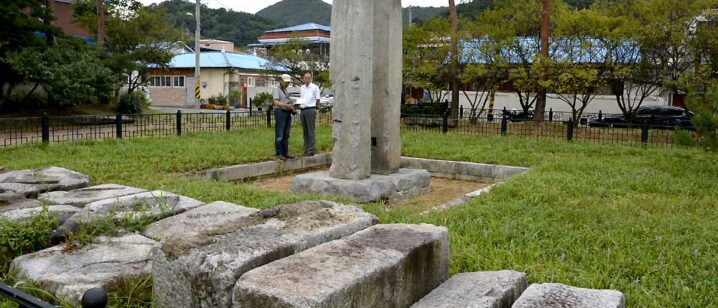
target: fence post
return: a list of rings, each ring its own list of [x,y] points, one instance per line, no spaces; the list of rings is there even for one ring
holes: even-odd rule
[[[549,113],[549,122],[553,122],[553,114],[554,116],[552,108],[550,108]]]
[[[250,98],[249,101],[249,108],[250,116],[252,115],[253,103],[252,98]]]
[[[567,124],[567,139],[568,141],[572,141],[573,140],[574,128],[574,123],[573,118],[570,118]]]
[[[271,116],[272,108],[271,106],[267,108],[267,117],[266,119],[267,123],[267,127],[270,128],[272,127],[271,122]]]
[[[602,112],[602,110],[599,110],[598,119],[600,121],[602,121],[603,117]]]
[[[49,143],[50,138],[49,135],[49,118],[47,114],[48,113],[44,113],[42,117],[41,124],[42,143]]]
[[[225,120],[226,128],[227,131],[230,131],[231,127],[231,114],[229,110],[226,111],[226,116]]]
[[[115,120],[116,128],[116,138],[118,139],[122,139],[123,135],[122,126],[122,115],[120,114],[116,114]]]
[[[648,142],[648,136],[649,128],[648,123],[644,123],[641,128],[642,132],[641,133],[641,141],[644,145],[645,144]]]
[[[459,109],[460,113],[459,111],[459,118],[462,119],[463,119],[464,109],[462,104]]]
[[[502,117],[501,122],[501,134],[505,136],[506,134],[507,136],[508,121],[508,117],[505,113]]]
[[[448,108],[444,110],[442,117],[442,133],[447,133],[448,131],[448,124],[449,112]]]
[[[181,110],[178,110],[176,114],[176,125],[177,135],[180,136],[181,136],[182,132],[182,119]]]

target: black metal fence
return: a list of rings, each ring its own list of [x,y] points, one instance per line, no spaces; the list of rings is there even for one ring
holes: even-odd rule
[[[54,143],[89,140],[171,136],[204,132],[238,131],[245,129],[273,127],[274,110],[214,113],[192,113],[156,114],[91,116],[0,118],[0,148],[35,143]],[[596,126],[593,120],[612,116],[601,113],[595,114],[584,114],[575,121],[572,113],[548,111],[545,115],[545,121],[538,124],[522,114],[503,110],[485,110],[473,113],[461,108],[458,119],[449,119],[448,110],[440,114],[402,114],[402,129],[413,131],[437,131],[460,134],[520,136],[559,140],[580,141],[600,143],[637,144],[653,144],[665,146],[675,146],[679,138],[675,127],[649,124],[640,125],[619,123]],[[319,112],[317,125],[332,125],[332,112]],[[680,133],[689,138],[695,138],[695,132],[687,130]],[[292,119],[294,124],[299,124],[299,116]]]
[[[52,117],[46,115],[41,117],[7,118],[0,118],[0,147],[7,147],[35,143],[56,143],[74,141],[84,141],[115,138],[129,138],[171,136],[204,132],[210,132],[233,131],[254,128],[264,128],[273,126],[273,110],[266,111],[250,111],[215,113],[183,113],[179,111],[174,114],[154,114],[90,116],[74,116]],[[330,113],[319,113],[317,125],[330,125],[332,121]],[[299,117],[295,116],[292,124],[299,124]]]
[[[617,116],[612,114],[594,113],[585,113],[578,117],[569,112],[555,112],[551,110],[545,113],[543,122],[537,123],[532,120],[533,115],[527,116],[523,113],[509,112],[505,110],[485,110],[473,113],[460,109],[458,119],[450,119],[448,110],[440,114],[402,114],[402,128],[411,131],[437,131],[456,134],[517,136],[533,138],[601,143],[632,144],[636,145],[647,144],[671,147],[679,144],[679,134],[695,140],[695,133],[691,127],[681,127],[648,123],[637,124],[600,122],[602,118]]]

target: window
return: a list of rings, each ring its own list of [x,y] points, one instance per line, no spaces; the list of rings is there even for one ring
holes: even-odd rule
[[[267,85],[267,79],[261,78],[257,78],[255,84],[256,87],[266,87]]]
[[[254,79],[255,78],[249,77],[247,79],[247,86],[250,87],[254,87]]]
[[[152,76],[149,80],[149,87],[172,87],[174,84],[174,87],[184,87],[185,81],[185,76]]]

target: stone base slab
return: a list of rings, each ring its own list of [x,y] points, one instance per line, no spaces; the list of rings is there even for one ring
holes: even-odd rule
[[[448,232],[446,228],[425,224],[417,225],[394,224],[375,226],[339,240],[329,242],[247,272],[238,281],[233,292],[233,303],[235,307],[408,307],[445,281],[448,277],[449,253]]]
[[[331,177],[328,172],[324,171],[299,175],[294,178],[292,184],[292,192],[297,193],[317,193],[336,196],[341,196],[356,202],[371,202],[381,200],[386,200],[392,202],[414,197],[424,194],[430,191],[430,181],[431,175],[428,171],[419,169],[400,169],[397,173],[389,175],[379,175],[373,174],[368,178],[360,180],[348,180]]]
[[[525,273],[505,270],[504,271],[486,272],[461,273],[452,277],[411,307],[412,308],[442,308],[461,307],[484,308],[496,308],[511,307],[528,286]]]
[[[602,290],[579,288],[556,283],[546,283],[542,284],[532,284],[519,298],[512,307],[516,308],[561,307],[586,308],[625,308],[625,302],[623,293],[615,290]]]

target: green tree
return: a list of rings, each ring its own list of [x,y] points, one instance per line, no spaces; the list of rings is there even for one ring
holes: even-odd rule
[[[272,72],[276,71],[275,65],[280,65],[289,70],[288,74],[301,81],[302,77],[305,72],[311,72],[314,78],[314,82],[319,86],[322,91],[330,86],[328,71],[329,63],[329,56],[328,49],[312,47],[310,43],[305,39],[301,38],[290,38],[286,44],[277,45],[272,47],[269,51],[269,55],[271,60],[268,64],[267,70]]]
[[[507,82],[513,87],[519,98],[520,105],[525,113],[536,104],[538,90],[541,85],[539,75],[542,63],[547,61],[538,61],[540,46],[540,34],[542,11],[542,1],[534,0],[517,0],[515,1],[503,1],[494,9],[485,11],[479,18],[481,22],[480,32],[502,44],[506,59],[509,64],[507,76]],[[564,2],[556,1],[552,3],[552,15],[560,15],[567,9]],[[549,50],[549,58],[553,58],[554,48]],[[552,23],[555,23],[556,18],[552,17]]]
[[[169,49],[170,45],[179,38],[179,33],[167,20],[166,12],[160,8],[152,8],[144,7],[138,0],[114,0],[105,2],[105,29],[106,33],[105,42],[105,62],[118,77],[117,82],[121,83],[125,82],[127,77],[131,77],[127,84],[129,93],[148,81],[147,74],[150,69],[167,67],[173,56]],[[95,13],[95,0],[81,0],[73,4],[74,13],[78,19],[78,23],[90,31],[96,36],[97,17]]]
[[[478,24],[474,22],[463,21],[466,39],[463,45],[461,57],[465,63],[459,77],[464,86],[462,92],[469,103],[470,107],[469,116],[470,121],[476,121],[484,111],[487,103],[498,87],[506,77],[506,62],[502,50],[503,46],[495,38],[487,37],[474,37],[479,33],[478,28]],[[473,95],[469,95],[467,88],[470,88],[475,91]]]
[[[7,58],[14,54],[28,48],[43,48],[49,46],[48,41],[54,41],[55,37],[61,34],[60,30],[52,26],[53,15],[42,0],[6,0],[0,7],[0,43],[0,105],[7,103],[18,84],[24,77],[12,70]]]
[[[47,95],[48,101],[51,106],[64,107],[90,102],[92,97],[98,98],[110,96],[116,87],[116,77],[109,68],[105,66],[94,51],[83,45],[75,46],[66,43],[62,43],[55,47],[43,49],[39,48],[27,49],[8,57],[8,61],[13,71],[17,72],[25,83],[32,85],[32,89],[26,94],[22,102],[26,104],[29,97],[41,86]]]
[[[449,43],[446,38],[450,35],[450,25],[447,19],[433,19],[421,25],[416,26],[404,31],[403,40],[404,55],[403,60],[403,83],[411,88],[423,89],[428,90],[431,103],[436,103],[440,102],[445,98],[449,83],[449,69],[448,60],[451,48]]]

